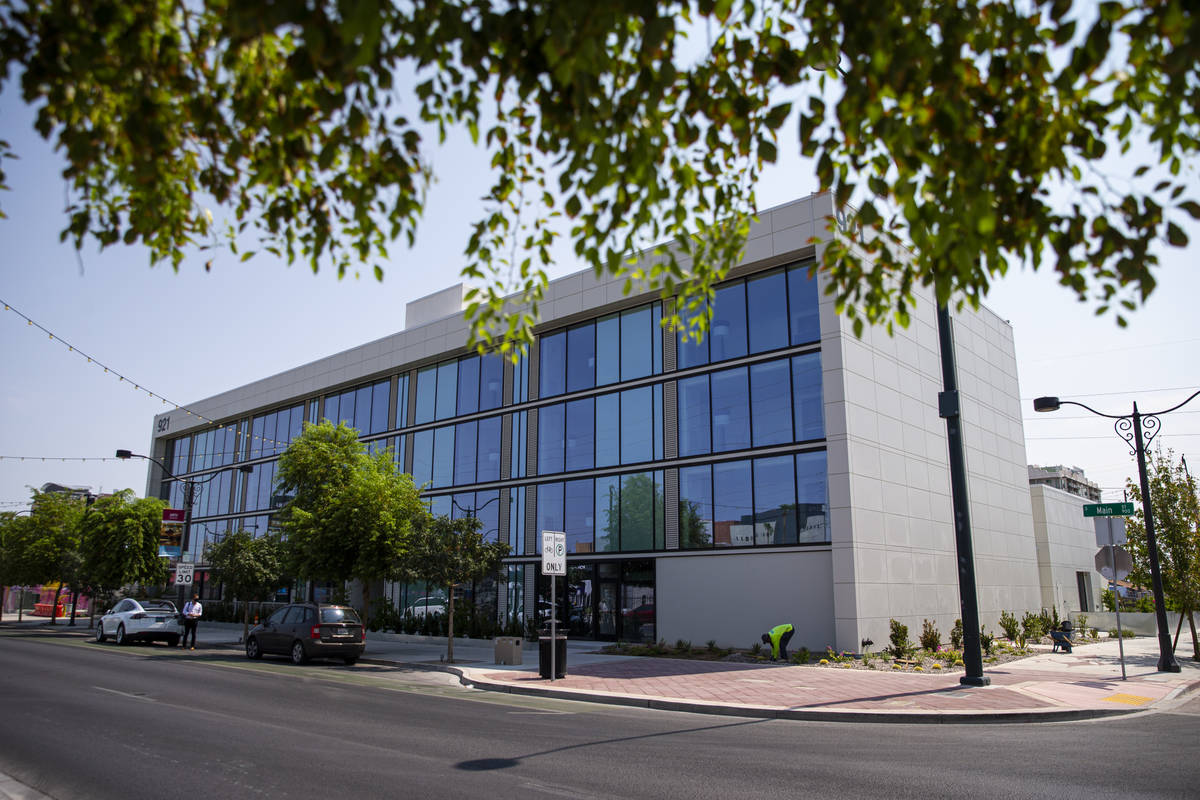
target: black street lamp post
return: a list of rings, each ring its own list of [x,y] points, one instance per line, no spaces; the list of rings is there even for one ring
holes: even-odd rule
[[[1064,404],[1078,406],[1098,416],[1114,420],[1114,431],[1130,448],[1137,461],[1142,500],[1147,548],[1160,650],[1157,671],[1179,673],[1181,668],[1174,656],[1166,613],[1145,456],[1145,449],[1159,432],[1160,424],[1158,417],[1182,407],[1200,395],[1198,390],[1182,402],[1162,411],[1141,413],[1135,401],[1130,415],[1108,415],[1081,403],[1052,396],[1037,397],[1033,402],[1036,412],[1055,412]]]

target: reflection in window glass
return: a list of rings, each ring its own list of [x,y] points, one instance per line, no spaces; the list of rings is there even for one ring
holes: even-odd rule
[[[754,545],[753,514],[753,504],[750,461],[737,461],[713,465],[714,545],[743,547]]]
[[[752,432],[752,440],[755,446],[761,446],[792,442],[791,380],[788,360],[782,360],[755,364],[750,367],[750,384]]]
[[[740,281],[717,289],[715,293],[713,319],[711,323],[710,340],[711,361],[715,362],[745,356],[747,352],[745,293],[744,283]]]
[[[424,486],[432,481],[433,473],[433,430],[424,430],[413,434],[413,462],[412,473],[415,485],[419,488]]]
[[[621,433],[619,411],[619,394],[614,393],[595,397],[596,411],[596,452],[595,467],[615,466],[619,460],[619,446]]]
[[[792,386],[795,426],[795,441],[803,441],[824,437],[822,381],[820,353],[812,353],[792,358]]]
[[[799,525],[799,543],[826,543],[830,541],[828,522],[828,482],[825,450],[807,453],[799,453],[795,457],[798,495]]]
[[[610,476],[595,479],[595,531],[597,552],[616,552],[620,545],[620,478],[616,476]]]
[[[788,270],[788,284],[790,335],[792,345],[820,341],[817,282],[815,278],[808,278],[809,263]]]
[[[566,334],[561,332],[541,337],[540,344],[539,380],[539,397],[543,398],[562,394],[565,389],[565,378]]]
[[[480,529],[485,541],[490,542],[498,541],[499,535],[499,494],[498,490],[475,492],[473,510],[475,517],[480,521]]]
[[[652,343],[650,339],[651,313],[650,306],[621,313],[620,329],[621,343],[620,347],[621,357],[621,380],[629,380],[647,376],[652,373],[653,363]]]
[[[591,388],[595,385],[595,324],[588,323],[571,329],[567,333],[567,366],[566,391],[571,392]]]
[[[451,495],[443,495],[429,499],[430,513],[434,516],[450,516],[453,507]]]
[[[771,545],[792,544],[796,543],[796,514],[793,463],[793,456],[756,459],[753,463],[755,503],[755,543],[759,545]]]
[[[661,548],[661,525],[658,521],[663,518],[662,482],[656,482],[654,472],[642,472],[622,476],[620,498],[621,513],[620,518],[620,539],[622,551],[640,551]]]
[[[417,398],[415,412],[414,424],[420,424],[433,421],[435,417],[437,393],[437,367],[429,366],[418,371],[416,384]]]
[[[541,531],[564,531],[563,483],[559,482],[538,485],[537,491],[537,528],[539,543]]]
[[[681,307],[680,316],[685,324],[684,329],[677,333],[677,367],[681,369],[707,364],[709,360],[708,356],[709,342],[707,330],[702,342],[697,343],[688,335],[688,331],[696,318],[706,314],[707,304],[701,304],[698,308],[691,310]]]
[[[512,414],[510,451],[511,457],[511,477],[524,477],[526,473],[527,461],[526,457],[527,439],[527,412],[522,411]]]
[[[503,400],[503,381],[504,357],[498,354],[489,354],[481,358],[480,363],[479,394],[479,411],[489,410],[501,407]]]
[[[713,452],[721,452],[746,448],[750,447],[750,431],[746,367],[741,367],[711,374],[711,388],[713,423]]]
[[[407,426],[408,390],[409,383],[407,374],[398,377],[397,386],[396,419],[395,428],[402,428]]]
[[[525,532],[525,509],[526,487],[521,487],[508,489],[509,495],[509,543],[511,555],[520,555],[524,554]]]
[[[451,418],[455,415],[456,407],[457,367],[456,362],[450,361],[439,365],[437,369],[436,416],[438,420]]]
[[[681,549],[700,549],[713,547],[711,465],[681,468],[679,472],[680,490],[679,527],[679,541]]]
[[[572,553],[591,553],[594,549],[593,516],[594,512],[593,495],[593,481],[589,479],[570,481],[565,484],[565,501],[564,518],[567,552]]]
[[[451,485],[453,480],[454,432],[454,426],[441,427],[434,430],[433,483],[435,489]]]
[[[456,426],[454,439],[455,443],[453,477],[453,485],[463,485],[475,482],[476,450],[478,424],[475,420],[470,422],[460,423]]]
[[[594,460],[594,398],[586,398],[581,400],[571,401],[566,404],[565,443],[566,447],[565,458],[565,469],[569,471],[592,468]]]
[[[510,403],[514,404],[523,402],[528,399],[528,368],[529,362],[527,353],[523,351],[518,354],[514,369]]]
[[[596,324],[596,385],[601,386],[617,382],[620,378],[620,320],[619,315],[613,314],[598,320]]]
[[[479,376],[480,358],[475,355],[458,360],[458,369],[457,414],[461,415],[474,413],[478,410],[479,388]]]
[[[787,291],[784,271],[780,270],[749,279],[746,284],[749,327],[749,352],[758,353],[788,346],[788,333]]]
[[[477,465],[478,473],[475,479],[480,482],[499,480],[500,476],[501,444],[501,417],[490,417],[478,421],[478,450]]]
[[[564,404],[541,407],[538,413],[538,458],[537,469],[539,475],[548,475],[563,471],[564,461]]]
[[[620,455],[622,464],[638,463],[652,460],[654,452],[653,441],[655,430],[652,403],[652,387],[641,387],[621,392],[621,417],[620,434],[621,450]]]

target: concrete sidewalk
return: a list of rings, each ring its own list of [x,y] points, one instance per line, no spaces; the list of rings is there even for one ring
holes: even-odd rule
[[[984,668],[993,685],[976,689],[959,685],[960,673],[930,674],[846,669],[834,664],[827,667],[702,661],[605,655],[599,652],[602,642],[569,641],[566,677],[552,682],[539,677],[537,642],[524,642],[522,665],[495,665],[492,641],[455,639],[455,664],[445,664],[446,639],[369,632],[364,662],[444,671],[459,675],[463,683],[481,689],[669,710],[756,717],[821,720],[920,723],[1057,721],[1116,715],[1167,708],[1200,686],[1200,664],[1190,659],[1190,648],[1181,640],[1177,655],[1181,673],[1157,673],[1158,639],[1145,636],[1125,641],[1126,680],[1122,680],[1116,640],[1075,647],[1071,655],[1046,651],[1022,660]],[[240,648],[241,624],[201,622],[199,650]],[[81,628],[60,628],[64,632],[86,633],[86,618]]]

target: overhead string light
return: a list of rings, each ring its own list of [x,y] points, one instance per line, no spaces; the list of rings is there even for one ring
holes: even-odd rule
[[[18,461],[22,462],[27,461],[54,462],[117,462],[123,460],[113,457],[61,457],[27,456],[0,455],[0,461]]]
[[[138,391],[145,390],[149,397],[160,399],[163,404],[171,406],[176,410],[180,410],[202,422],[217,425],[216,421],[176,403],[130,379],[74,346],[39,323],[0,299],[4,306],[4,310],[15,314],[26,321],[27,326],[35,327],[48,335],[50,341],[57,341],[67,347],[68,351],[85,358],[87,363],[102,367],[105,374],[111,373],[118,377],[118,383],[127,381]],[[232,430],[237,432],[238,422],[218,426],[215,430],[220,431]],[[286,446],[287,442],[283,442],[262,438],[263,442],[278,446]],[[112,460],[110,459],[85,459],[89,460]]]

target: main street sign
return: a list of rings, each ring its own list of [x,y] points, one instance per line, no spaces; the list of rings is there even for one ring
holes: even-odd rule
[[[565,532],[542,531],[542,571],[543,575],[560,576],[566,576],[566,569]]]
[[[1130,502],[1123,502],[1119,503],[1095,504],[1085,504],[1083,507],[1085,517],[1114,516],[1130,516],[1134,514],[1134,504]]]

